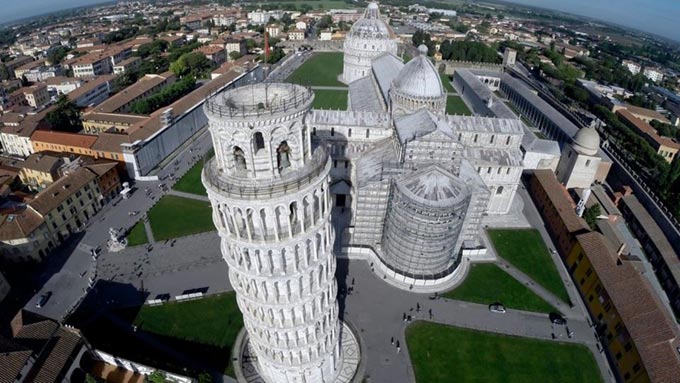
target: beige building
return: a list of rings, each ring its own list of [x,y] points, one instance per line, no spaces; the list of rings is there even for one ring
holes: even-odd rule
[[[28,105],[34,108],[39,108],[45,105],[50,101],[50,97],[46,85],[42,84],[37,84],[24,89],[24,94]]]
[[[101,192],[97,180],[97,174],[86,168],[79,168],[66,176],[62,177],[37,195],[35,199],[26,204],[16,204],[11,211],[0,218],[0,253],[6,262],[40,261],[46,257],[49,251],[60,244],[73,233],[81,230],[85,223],[98,211],[100,206]]]
[[[59,177],[58,169],[63,163],[63,159],[57,153],[43,152],[31,154],[23,163],[19,175],[21,182],[33,191],[38,191],[44,189],[56,181]]]
[[[629,111],[624,109],[621,109],[616,112],[624,124],[633,129],[647,141],[668,163],[671,163],[680,150],[680,144],[675,139],[668,137],[660,136],[657,132],[651,125],[635,116],[634,114]]]

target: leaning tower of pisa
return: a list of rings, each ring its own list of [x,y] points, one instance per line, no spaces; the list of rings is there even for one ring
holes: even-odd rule
[[[338,320],[337,287],[335,277],[336,261],[333,255],[334,233],[331,222],[331,199],[329,189],[330,160],[324,148],[312,149],[311,136],[305,120],[314,98],[312,91],[299,85],[261,83],[229,90],[211,97],[205,102],[205,109],[216,155],[205,164],[202,179],[213,207],[213,219],[221,238],[221,251],[229,267],[229,279],[236,293],[239,307],[243,315],[249,349],[256,359],[255,367],[262,381],[273,383],[313,383],[349,381],[338,377],[348,375],[343,362],[343,335],[349,329]]]

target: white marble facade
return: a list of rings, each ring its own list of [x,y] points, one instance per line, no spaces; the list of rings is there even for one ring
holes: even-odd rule
[[[229,266],[229,277],[236,294],[252,350],[257,356],[258,372],[265,381],[272,383],[333,382],[338,374],[338,368],[342,362],[335,273],[336,263],[333,253],[335,234],[331,224],[330,159],[323,147],[312,151],[310,134],[306,122],[313,98],[312,91],[298,85],[261,83],[227,91],[208,100],[205,107],[216,155],[206,164],[202,178],[213,207],[213,219],[221,238],[222,253]]]

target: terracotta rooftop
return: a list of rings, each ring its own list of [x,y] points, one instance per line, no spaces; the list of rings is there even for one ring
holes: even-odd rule
[[[670,121],[663,115],[657,111],[632,105],[626,103],[625,109],[635,115],[639,115],[644,116],[648,118],[657,120],[664,123],[670,123]]]
[[[48,173],[54,170],[56,166],[58,166],[61,161],[61,157],[57,153],[43,152],[38,152],[30,155],[24,162],[22,168],[36,171],[46,173]]]
[[[623,109],[619,109],[616,113],[623,118],[628,121],[641,133],[645,135],[654,141],[659,145],[680,150],[680,143],[670,138],[658,135],[657,131],[648,123],[634,116],[630,111]]]
[[[590,231],[589,227],[585,221],[575,213],[575,204],[565,187],[558,182],[554,173],[548,169],[543,170],[534,170],[534,176],[541,185],[552,202],[565,225],[570,233],[574,233],[583,230]]]
[[[97,135],[89,135],[74,133],[53,131],[41,130],[36,130],[31,137],[31,141],[36,142],[55,144],[83,148],[91,148],[97,139]]]
[[[656,382],[677,382],[680,375],[680,356],[674,348],[678,339],[678,332],[676,324],[671,321],[658,298],[652,291],[645,279],[637,272],[628,261],[620,261],[603,234],[592,232],[576,236],[584,251],[623,322],[635,345],[651,381]]]
[[[89,170],[81,167],[56,181],[38,194],[34,200],[29,203],[30,207],[43,216],[47,215],[69,197],[84,187],[88,183],[96,178],[96,174]]]
[[[23,206],[9,214],[4,214],[0,215],[0,240],[6,241],[26,238],[38,228],[44,221],[44,220],[39,214],[29,207]]]
[[[169,71],[159,75],[146,75],[130,86],[126,88],[94,108],[93,111],[101,113],[115,113],[132,101],[140,97],[145,93],[154,88],[169,81],[174,80],[175,76],[173,73]]]

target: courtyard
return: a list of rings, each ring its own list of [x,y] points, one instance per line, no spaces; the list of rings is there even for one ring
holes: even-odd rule
[[[320,52],[315,54],[297,69],[293,74],[288,77],[286,81],[307,86],[321,86],[346,87],[346,85],[338,81],[338,76],[343,72],[343,53],[339,52]]]
[[[557,311],[553,307],[530,290],[494,264],[473,264],[467,276],[462,284],[454,290],[444,293],[442,296],[446,298],[454,299],[489,305],[496,302],[500,302],[507,308],[528,311],[547,313]]]
[[[348,95],[348,91],[344,90],[335,90],[319,89],[315,89],[314,92],[315,96],[314,101],[312,107],[315,109],[322,109],[343,110],[347,110]]]
[[[408,345],[410,358],[413,365],[416,382],[421,383],[477,382],[494,383],[554,382],[558,373],[560,383],[578,383],[601,382],[601,378],[592,353],[584,346],[551,341],[530,339],[497,334],[425,322],[417,322],[406,328],[406,340]]]
[[[547,248],[539,232],[534,229],[489,229],[488,234],[498,255],[511,264],[566,303],[570,303],[570,299],[555,265]]]
[[[165,195],[158,202],[148,213],[150,223],[155,241],[160,241],[215,230],[212,220],[212,209],[209,202],[181,197],[172,195]]]
[[[446,113],[452,115],[460,115],[469,116],[473,114],[471,112],[464,102],[461,97],[457,96],[448,96],[446,106]]]

